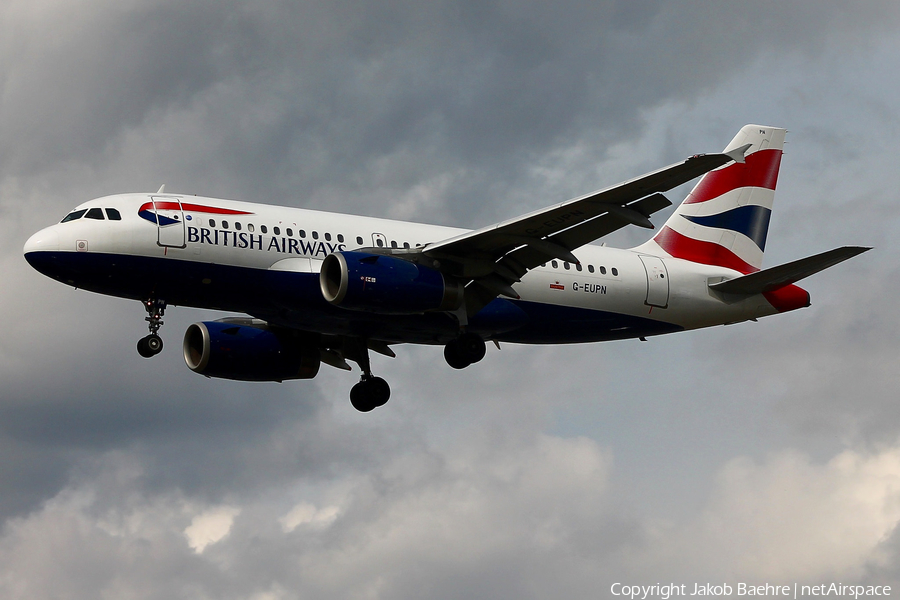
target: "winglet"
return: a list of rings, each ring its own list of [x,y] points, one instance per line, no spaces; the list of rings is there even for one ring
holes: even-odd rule
[[[729,157],[734,161],[738,163],[745,163],[745,155],[747,151],[753,144],[749,143],[724,153],[725,155]]]

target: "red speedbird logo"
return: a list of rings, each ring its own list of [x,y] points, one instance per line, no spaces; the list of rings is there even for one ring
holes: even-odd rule
[[[209,214],[224,215],[250,215],[255,213],[248,212],[189,203],[181,203],[177,201],[156,201],[154,202],[147,202],[140,206],[138,210],[138,215],[142,218],[152,223],[161,226],[171,225],[181,221],[177,218],[172,218],[177,215],[170,216],[162,214],[160,211],[171,211],[177,214],[184,212]]]

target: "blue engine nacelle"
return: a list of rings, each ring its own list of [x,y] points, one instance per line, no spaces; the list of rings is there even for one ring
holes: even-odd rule
[[[320,277],[320,286],[323,296],[329,303],[347,309],[385,314],[415,314],[430,311],[452,311],[460,307],[463,295],[463,286],[458,282],[448,280],[437,270],[395,257],[361,252],[339,252],[327,256],[323,262]]]
[[[264,322],[248,319],[194,323],[188,327],[184,337],[183,348],[185,362],[192,371],[210,377],[247,381],[280,381],[292,379],[309,379],[315,377],[320,366],[319,349],[314,343],[294,337],[292,332],[272,330]]]

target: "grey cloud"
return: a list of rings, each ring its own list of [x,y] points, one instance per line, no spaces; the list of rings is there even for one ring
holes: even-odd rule
[[[5,171],[20,174],[34,171],[48,161],[91,160],[125,128],[139,126],[152,111],[168,110],[187,102],[193,95],[225,77],[238,75],[247,69],[239,48],[256,45],[249,21],[229,18],[230,12],[146,2],[129,10],[102,10],[64,5],[55,6],[32,21],[16,19],[16,4],[5,9],[10,14],[4,36],[14,58],[7,61],[3,90],[5,100],[0,120],[4,151],[1,155]]]
[[[690,5],[603,3],[558,6],[496,3],[441,3],[429,5],[339,3],[328,9],[306,4],[199,4],[186,9],[169,4],[145,2],[130,11],[84,12],[63,23],[50,19],[10,32],[28,41],[7,70],[3,134],[7,169],[31,171],[21,160],[95,160],[116,155],[123,133],[136,129],[152,135],[155,127],[170,125],[163,145],[155,156],[180,181],[197,189],[196,170],[216,175],[217,163],[240,189],[301,202],[319,189],[329,186],[350,200],[336,200],[337,208],[377,212],[382,206],[367,207],[365,197],[382,158],[399,158],[378,184],[400,190],[418,180],[462,166],[467,173],[446,196],[454,220],[465,222],[467,207],[508,194],[525,166],[548,150],[587,138],[601,160],[604,145],[639,128],[639,111],[671,97],[692,98],[772,45],[794,48],[821,44],[822,30],[833,24],[821,14],[845,15],[843,8],[825,12],[813,4],[772,5],[769,11],[729,5],[713,11],[722,21],[696,20],[697,8]],[[891,9],[861,11],[843,23],[843,31],[853,32],[891,14]],[[36,44],[36,28],[46,24],[62,28],[54,44]],[[184,111],[190,112],[192,124],[185,132],[165,116]],[[186,153],[195,145],[194,137],[207,138],[203,161]],[[78,73],[64,95],[55,94],[55,79]],[[218,184],[208,183],[198,190],[219,189]]]
[[[861,448],[893,442],[894,326],[884,318],[884,300],[896,296],[891,126],[895,92],[881,75],[895,65],[896,4],[684,2],[510,3],[177,3],[137,0],[122,6],[8,3],[1,11],[0,196],[4,284],[0,291],[0,509],[6,524],[0,542],[1,561],[30,597],[124,595],[139,588],[147,597],[290,597],[463,595],[596,597],[612,577],[709,572],[728,543],[711,536],[707,555],[652,554],[653,531],[733,515],[716,504],[717,475],[735,456],[748,456],[758,481],[777,480],[779,462],[758,457],[790,447],[831,458],[850,440]],[[208,381],[186,371],[176,348],[185,326],[207,316],[172,308],[164,330],[168,350],[152,362],[137,358],[132,346],[145,329],[138,304],[73,292],[30,271],[19,255],[26,236],[90,196],[169,185],[172,190],[476,227],[600,187],[697,152],[720,149],[738,127],[760,116],[794,129],[780,189],[793,200],[776,209],[770,258],[793,258],[842,243],[886,242],[880,250],[812,280],[813,309],[744,325],[656,340],[565,348],[505,348],[462,374],[445,368],[438,348],[400,348],[398,360],[376,359],[396,393],[386,411],[364,416],[351,413],[345,394],[357,375],[325,371],[317,381],[264,386]],[[240,508],[229,534],[197,556],[182,534],[195,516],[219,505]],[[278,520],[300,502],[341,509],[332,526],[284,532]],[[853,79],[880,44],[867,86]],[[637,243],[644,231],[618,238]],[[799,460],[801,474],[818,469]]]
[[[369,472],[333,481],[336,494],[318,504],[336,503],[336,519],[321,526],[301,523],[289,532],[278,526],[278,518],[288,510],[255,494],[235,504],[237,514],[226,537],[207,546],[201,555],[192,555],[181,532],[210,505],[175,492],[147,495],[133,484],[141,469],[128,459],[116,456],[104,461],[105,472],[88,483],[74,484],[33,514],[13,521],[0,542],[0,552],[17,574],[5,581],[34,596],[52,596],[55,583],[31,577],[49,559],[67,572],[83,561],[92,567],[69,582],[74,590],[130,593],[157,575],[162,580],[147,587],[149,597],[184,597],[181,586],[220,598],[248,597],[276,586],[287,597],[350,597],[372,593],[394,597],[453,597],[494,592],[501,597],[540,597],[556,586],[580,596],[598,575],[584,562],[569,563],[568,547],[593,557],[603,557],[609,544],[619,545],[635,537],[634,523],[608,516],[607,483],[610,458],[594,442],[584,439],[562,439],[543,436],[524,446],[517,443],[499,449],[475,439],[462,450],[409,453],[383,462]],[[70,552],[81,544],[83,553]],[[523,563],[531,572],[523,577]]]

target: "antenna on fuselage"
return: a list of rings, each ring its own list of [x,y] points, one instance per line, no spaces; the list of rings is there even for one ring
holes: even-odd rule
[[[157,193],[157,194],[161,194],[164,193],[165,188],[165,184],[163,184],[159,189]]]

